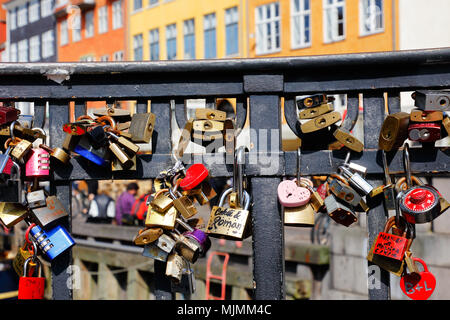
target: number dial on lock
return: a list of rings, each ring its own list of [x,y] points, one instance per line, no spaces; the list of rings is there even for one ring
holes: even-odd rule
[[[310,191],[306,188],[298,186],[295,181],[291,180],[285,180],[280,183],[277,189],[278,196],[279,202],[285,207],[296,207],[304,205],[308,203],[310,199],[311,195]]]

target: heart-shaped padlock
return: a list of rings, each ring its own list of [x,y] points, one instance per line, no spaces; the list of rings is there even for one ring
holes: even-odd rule
[[[306,188],[298,186],[294,180],[283,180],[278,186],[277,190],[279,202],[285,207],[296,207],[304,205],[308,203],[310,199],[311,195],[310,191]]]
[[[197,163],[192,165],[186,170],[186,174],[184,178],[180,180],[180,187],[184,190],[189,190],[196,187],[197,186],[207,178],[209,173],[207,168],[202,164],[201,163]]]
[[[431,296],[435,289],[436,285],[436,280],[433,274],[429,272],[426,264],[422,259],[413,257],[414,262],[422,264],[424,271],[417,273],[412,273],[402,276],[400,283],[401,290],[410,298],[414,300],[427,300]]]

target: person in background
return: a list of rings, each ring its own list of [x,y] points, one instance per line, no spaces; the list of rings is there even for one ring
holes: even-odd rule
[[[99,223],[110,223],[114,220],[115,214],[115,202],[111,197],[101,191],[99,194],[95,195],[90,204],[88,212],[88,217],[86,222]]]
[[[137,183],[128,183],[126,190],[120,195],[116,201],[116,224],[119,225],[125,224],[130,225],[134,225],[134,220],[131,210],[135,201],[135,197],[138,191],[139,187]]]

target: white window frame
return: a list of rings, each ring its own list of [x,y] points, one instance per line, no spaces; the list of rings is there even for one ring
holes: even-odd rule
[[[255,22],[256,44],[256,55],[261,55],[279,52],[281,51],[281,45],[282,41],[281,36],[281,7],[279,1],[275,1],[270,3],[259,6],[255,8]],[[270,23],[270,28],[272,36],[270,41],[271,49],[268,49],[267,29],[263,27]],[[279,47],[276,47],[276,23],[278,23],[278,27]],[[266,8],[270,6],[270,18],[266,18]],[[275,16],[275,6],[278,5],[278,16]],[[259,13],[261,7],[263,12],[263,17],[259,17]],[[260,26],[262,27],[262,31],[260,30]]]
[[[381,0],[381,7],[382,5],[381,11],[377,11],[378,9],[375,0],[360,0],[359,4],[360,34],[361,36],[365,36],[384,32],[385,28],[384,0]],[[376,24],[376,20],[378,17],[378,15],[381,15],[381,27],[377,28]],[[369,20],[370,26],[370,31],[365,30],[365,25]],[[368,13],[367,11],[366,7],[370,8]],[[367,14],[371,15],[368,18]],[[368,6],[365,5],[367,2]]]
[[[60,33],[59,31],[60,37],[60,46],[63,46],[68,44],[69,43],[68,30],[68,24],[67,20],[63,20],[60,24]]]
[[[17,43],[11,43],[10,46],[10,53],[9,62],[17,62],[18,58],[18,54]]]
[[[103,62],[108,62],[109,60],[109,55],[107,54],[108,55],[103,55],[100,57],[100,61]]]
[[[93,55],[84,55],[86,56],[82,56],[80,59],[80,62],[90,62],[95,61],[95,56]]]
[[[229,8],[225,10],[225,53],[227,57],[231,57],[238,56],[240,50],[239,39],[237,39],[237,53],[233,53],[229,55],[226,54],[227,50],[227,41],[226,34],[227,26],[236,24],[237,26],[238,34],[239,36],[239,10],[238,6],[234,6]]]
[[[38,35],[31,37],[29,40],[29,60],[30,62],[34,62],[40,60],[40,35]]]
[[[85,38],[89,38],[93,37],[95,32],[94,19],[94,10],[91,10],[85,13]]]
[[[152,59],[152,45],[158,44],[158,59],[156,60],[159,60],[160,56],[160,45],[159,28],[157,28],[149,30],[149,60],[151,60],[156,61]]]
[[[53,0],[42,0],[41,3],[41,18],[46,17],[52,14],[53,14],[52,1]]]
[[[28,62],[28,47],[29,49],[28,43],[28,39],[24,39],[18,42],[18,62]]]
[[[328,0],[323,0],[323,9],[324,7],[323,16],[323,29],[324,43],[331,43],[341,41],[346,38],[346,0],[332,0],[333,4],[328,4]],[[337,11],[338,7],[343,7],[343,35],[339,36],[338,31],[339,22],[337,18]],[[328,11],[333,11],[332,16],[331,27],[328,23],[327,15]],[[331,38],[328,38],[328,28],[332,27],[331,28],[332,34]]]
[[[39,0],[32,0],[29,4],[29,21],[30,23],[39,20],[40,16],[40,5]]]
[[[25,3],[25,4],[19,7],[18,6],[17,15],[17,27],[21,27],[26,25],[28,22],[28,12],[27,3]]]
[[[17,12],[16,8],[14,8],[9,11],[9,20],[8,22],[10,26],[10,30],[15,30],[17,27]]]
[[[306,48],[311,46],[312,38],[312,27],[311,4],[312,0],[291,0],[291,18],[290,22],[291,34],[291,48],[294,49]],[[304,20],[306,16],[309,16],[309,41],[305,41],[305,32],[304,28],[305,24]],[[300,20],[298,23],[300,28],[299,37],[299,42],[296,42],[295,33],[296,32],[295,27],[296,20]],[[294,2],[299,1],[300,3],[300,10],[296,12]],[[309,1],[309,9],[307,10],[304,9],[304,1]]]
[[[117,0],[112,3],[112,30],[115,30],[123,27],[123,23],[122,6],[122,0]]]
[[[133,60],[136,61],[140,61],[144,60],[144,54],[143,49],[144,51],[143,44],[143,33],[139,33],[141,34],[135,34],[137,35],[133,36]],[[142,51],[142,59],[140,60],[135,60],[135,52],[137,48],[140,48]]]
[[[81,33],[81,13],[77,13],[73,15],[72,24],[72,42],[76,42],[81,41],[82,38]]]
[[[116,51],[118,52],[114,52],[113,57],[113,61],[124,61],[124,52],[122,51]]]
[[[41,43],[41,55],[43,59],[47,58],[54,55],[55,54],[54,41],[54,31],[52,30],[48,30],[42,34]]]
[[[101,34],[108,32],[108,8],[105,4],[105,6],[99,8],[98,13],[98,33]]]

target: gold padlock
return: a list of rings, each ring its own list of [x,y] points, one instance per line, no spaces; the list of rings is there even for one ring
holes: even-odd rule
[[[137,113],[133,115],[128,133],[131,135],[131,140],[135,142],[148,143],[151,139],[154,127],[156,116],[152,113]]]
[[[14,145],[15,144],[15,145],[11,152],[11,156],[12,156],[18,160],[20,160],[24,158],[32,148],[33,144],[29,141],[15,137],[12,143],[10,144]],[[9,138],[7,141],[8,142]]]
[[[304,133],[308,133],[320,130],[329,126],[336,123],[341,120],[341,116],[339,112],[331,112],[318,117],[314,119],[312,119],[301,125],[301,131]]]
[[[310,203],[304,205],[299,207],[283,207],[284,211],[284,224],[289,226],[304,227],[313,227],[315,222],[314,215],[315,210]]]
[[[302,119],[311,119],[327,113],[335,110],[332,104],[326,103],[316,107],[302,109],[299,114],[299,118]]]
[[[445,117],[447,118],[444,118],[442,123],[443,125],[443,126],[447,132],[447,133],[450,137],[450,119],[449,117]]]
[[[412,110],[410,113],[410,121],[417,122],[435,122],[442,121],[443,119],[443,112],[441,111],[428,111],[416,110]]]
[[[397,113],[391,114],[386,117],[381,128],[379,138],[379,148],[385,151],[390,151],[394,148],[401,146],[408,136],[408,127],[410,119],[410,114],[403,112],[399,112]]]
[[[70,155],[62,149],[60,148],[51,148],[43,144],[40,144],[39,147],[49,152],[50,156],[55,159],[59,161],[64,164],[66,164],[68,163],[70,159]]]
[[[193,125],[193,129],[194,131],[205,132],[215,132],[219,131],[222,132],[224,128],[224,123],[219,121],[209,120],[194,120]]]
[[[364,146],[363,143],[354,136],[347,130],[342,128],[338,128],[333,133],[334,137],[346,147],[356,152],[360,152],[362,151]]]
[[[26,217],[28,213],[28,208],[18,203],[9,203],[1,202],[0,205],[0,221],[4,224],[6,228],[10,228],[21,221]]]
[[[10,125],[11,124],[8,124],[0,126],[0,136],[11,136]]]
[[[81,136],[77,135],[74,135],[67,133],[66,132],[65,137],[62,146],[63,149],[69,151],[73,151],[81,139]]]
[[[212,132],[199,132],[195,131],[192,133],[192,137],[193,141],[199,141],[197,140],[204,141],[210,141],[214,140],[223,139],[223,133],[218,131]]]
[[[119,136],[112,132],[109,131],[107,132],[110,137],[110,138],[114,139],[115,143],[122,148],[130,155],[136,155],[140,149],[140,147],[132,142],[126,138],[122,136]]]
[[[155,195],[153,199],[150,203],[151,207],[158,212],[162,213],[166,212],[169,208],[173,206],[173,200],[169,195],[165,194],[169,190],[167,189],[163,189],[158,191]]]
[[[137,159],[136,155],[129,159],[133,162],[132,163],[131,167],[126,167],[128,168],[123,167],[122,164],[119,159],[114,157],[112,161],[111,162],[111,167],[112,171],[122,171],[126,170],[131,171],[136,171],[137,169],[136,167]]]
[[[163,229],[161,228],[148,228],[144,229],[140,229],[138,234],[133,240],[136,245],[146,245],[155,241],[163,234]]]
[[[164,213],[160,213],[155,210],[150,206],[149,206],[146,218],[145,225],[147,227],[159,227],[170,230],[174,229],[178,213],[177,209],[173,206],[168,210]]]
[[[118,145],[118,144],[110,142],[108,147],[109,149],[115,156],[119,161],[123,169],[124,168],[126,171],[129,167],[130,169],[133,165],[133,162],[128,156]]]
[[[195,118],[199,120],[208,120],[225,121],[227,115],[226,112],[218,110],[205,108],[199,108],[195,110]]]

